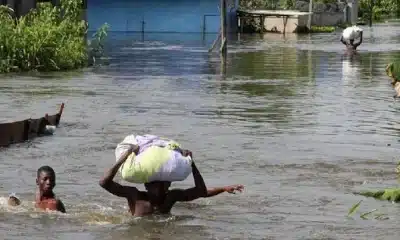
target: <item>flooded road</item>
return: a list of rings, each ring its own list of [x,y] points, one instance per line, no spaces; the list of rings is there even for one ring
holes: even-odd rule
[[[143,42],[140,35],[112,35],[110,42],[110,66],[67,73],[25,75],[9,75],[0,79],[0,121],[9,121],[41,116],[45,113],[55,113],[62,101],[66,104],[60,127],[54,136],[39,139],[0,150],[0,217],[0,234],[7,239],[257,239],[398,239],[400,205],[353,195],[354,191],[398,186],[395,168],[399,158],[400,120],[399,116],[400,102],[392,100],[393,92],[383,68],[390,61],[400,56],[400,25],[379,25],[372,28],[365,27],[364,43],[359,47],[359,54],[351,57],[344,53],[344,46],[339,42],[340,32],[307,36],[284,36],[274,34],[242,36],[231,41],[225,75],[221,74],[219,54],[208,54],[207,50],[216,36],[207,36],[204,41],[200,35],[157,34],[146,35]],[[113,196],[100,188],[98,182],[104,171],[114,163],[114,147],[127,135],[133,133],[151,133],[175,139],[194,152],[198,167],[202,173],[208,187],[236,184],[245,184],[245,191],[241,194],[224,194],[211,198],[176,205],[170,217],[133,219],[129,216],[125,200]],[[57,172],[56,194],[63,200],[68,214],[44,214],[33,209],[36,170],[42,165],[51,165]],[[20,208],[7,208],[5,196],[14,191],[24,202]],[[387,216],[387,220],[361,219],[359,214],[374,210]],[[360,209],[352,218],[346,217],[350,206],[363,199]],[[173,187],[188,187],[193,185],[192,175],[184,182],[174,183]]]

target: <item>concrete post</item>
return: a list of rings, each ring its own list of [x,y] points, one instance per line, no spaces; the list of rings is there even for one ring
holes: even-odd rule
[[[14,11],[14,15],[15,13],[14,17],[19,17],[17,16],[18,12],[18,9],[16,9],[16,0],[7,0],[6,3],[8,6],[9,7],[13,9]]]
[[[36,8],[36,2],[38,1],[34,0],[25,0],[21,1],[21,3],[19,11],[19,15],[22,16],[26,15],[30,10]]]
[[[226,0],[220,0],[220,23],[221,41],[221,45],[220,50],[222,53],[226,53],[227,51],[227,16],[226,18],[227,13],[227,9]]]
[[[348,4],[350,12],[350,21],[352,25],[355,25],[357,22],[358,18],[358,14],[359,0],[350,0]]]
[[[228,27],[228,32],[231,33],[237,33],[238,31],[238,22],[237,11],[239,8],[239,4],[240,4],[239,0],[234,0],[234,2],[232,8],[230,13],[229,11],[230,19],[230,23]]]
[[[309,5],[309,13],[310,15],[308,17],[308,21],[307,25],[309,32],[311,29],[312,18],[313,6],[313,0],[310,0]]]

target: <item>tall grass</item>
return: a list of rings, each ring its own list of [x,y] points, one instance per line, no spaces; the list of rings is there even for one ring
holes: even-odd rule
[[[16,19],[13,10],[5,6],[0,6],[0,73],[37,70],[44,71],[69,70],[87,66],[89,53],[86,38],[87,28],[87,24],[82,18],[82,0],[61,0],[59,7],[46,3],[38,4],[37,8],[32,10],[26,15]],[[108,26],[105,25],[98,30],[103,34],[98,35],[96,41],[97,45],[92,50],[96,49],[105,36]]]
[[[387,75],[391,78],[392,78],[392,81],[400,81],[400,59],[397,59],[387,64],[385,70]]]

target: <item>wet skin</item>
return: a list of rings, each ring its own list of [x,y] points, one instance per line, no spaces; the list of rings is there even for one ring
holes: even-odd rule
[[[358,43],[354,43],[354,40],[350,40],[350,43],[346,42],[343,38],[343,35],[340,39],[341,42],[346,46],[347,50],[347,51],[351,52],[355,52],[357,48],[357,47],[361,45],[363,40],[363,32],[361,32],[360,35],[360,39]]]
[[[136,187],[130,186],[124,186],[112,180],[120,167],[126,160],[130,153],[135,152],[137,155],[139,151],[139,146],[132,145],[129,151],[122,156],[113,167],[108,170],[103,178],[99,182],[100,186],[115,196],[126,198],[128,203],[129,209],[133,216],[143,216],[155,213],[164,214],[168,214],[176,202],[185,202],[194,200],[200,198],[212,197],[224,192],[233,193],[244,190],[242,185],[235,185],[211,189],[207,189],[203,179],[194,162],[192,164],[192,169],[195,185],[193,188],[185,189],[175,189],[169,190],[171,183],[169,182],[158,181],[144,184],[147,191],[139,191]],[[178,150],[185,156],[192,155],[191,151],[185,150]]]
[[[56,184],[55,176],[56,175],[51,172],[45,171],[43,171],[38,174],[37,180],[36,178],[36,183],[38,187],[36,194],[35,201],[35,207],[44,210],[58,211],[64,213],[66,212],[64,205],[61,200],[57,199],[54,194],[53,190]]]

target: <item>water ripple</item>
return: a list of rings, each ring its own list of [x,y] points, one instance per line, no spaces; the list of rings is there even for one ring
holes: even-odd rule
[[[399,49],[399,25],[382,24],[366,29],[365,40],[357,55],[347,56],[339,39],[340,31],[329,34],[275,36],[274,34],[243,36],[230,40],[226,75],[221,76],[219,54],[208,54],[207,49],[215,36],[204,41],[199,37],[187,43],[173,38],[163,41],[138,41],[136,35],[116,36],[108,47],[112,58],[109,66],[66,73],[10,75],[0,80],[0,118],[2,122],[40,116],[57,110],[60,103],[65,102],[66,106],[60,126],[53,137],[37,139],[0,150],[1,194],[5,197],[12,191],[17,191],[26,203],[22,211],[12,211],[4,204],[0,205],[0,214],[5,221],[0,221],[0,229],[7,229],[7,235],[14,239],[54,237],[82,239],[174,239],[333,239],[393,239],[397,237],[399,207],[390,203],[367,199],[351,194],[356,189],[391,187],[398,184],[394,170],[398,161],[399,136],[398,103],[391,98],[394,93],[384,72],[385,65],[400,54],[392,50]],[[199,166],[209,187],[240,183],[247,187],[243,194],[232,195],[226,194],[176,206],[172,217],[165,220],[134,221],[128,215],[125,200],[112,196],[100,188],[97,183],[104,170],[115,162],[113,148],[129,133],[152,133],[176,139],[194,151]],[[69,214],[48,216],[34,212],[29,202],[33,197],[36,168],[48,164],[53,166],[58,174],[56,193],[65,203]],[[364,199],[361,211],[365,212],[375,208],[388,215],[390,221],[351,219],[345,217],[349,208],[360,199]],[[190,177],[185,182],[174,183],[174,187],[194,186]],[[53,225],[57,225],[51,232],[42,230]]]

